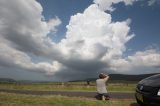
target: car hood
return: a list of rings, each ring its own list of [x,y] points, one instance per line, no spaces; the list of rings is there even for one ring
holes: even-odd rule
[[[160,87],[160,74],[156,75],[155,75],[144,79],[139,82],[139,84],[145,85],[146,86],[159,87]]]

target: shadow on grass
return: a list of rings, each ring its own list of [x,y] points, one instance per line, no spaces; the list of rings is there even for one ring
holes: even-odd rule
[[[131,106],[140,106],[136,103],[132,103],[132,104],[129,105]]]

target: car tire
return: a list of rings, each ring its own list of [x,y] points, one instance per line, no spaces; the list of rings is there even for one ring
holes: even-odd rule
[[[147,106],[141,102],[136,98],[137,103],[141,106]]]

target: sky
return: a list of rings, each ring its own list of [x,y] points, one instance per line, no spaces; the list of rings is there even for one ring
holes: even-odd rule
[[[139,74],[160,73],[160,20],[160,0],[13,0],[0,0],[0,78],[10,78],[18,80],[56,81],[63,81],[76,80],[90,78],[96,78],[99,73],[116,74]]]

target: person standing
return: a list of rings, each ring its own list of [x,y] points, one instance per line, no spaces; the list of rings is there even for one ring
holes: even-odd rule
[[[108,81],[109,77],[108,75],[102,73],[100,74],[99,75],[99,79],[96,80],[96,84],[98,96],[99,97],[103,100],[109,100],[109,95],[106,88],[106,82]]]

